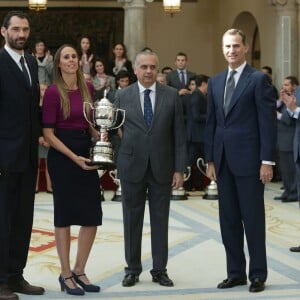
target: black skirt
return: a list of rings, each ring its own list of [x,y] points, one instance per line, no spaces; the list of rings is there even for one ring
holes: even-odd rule
[[[91,226],[97,226],[102,224],[102,212],[100,196],[100,182],[97,170],[86,171],[81,168],[65,155],[50,147],[47,158],[49,174],[52,182],[54,205],[54,223],[55,227],[64,227],[72,225]],[[77,155],[89,158],[89,149],[91,145],[90,136],[87,129],[72,130],[66,129],[59,129],[54,133],[63,143]]]

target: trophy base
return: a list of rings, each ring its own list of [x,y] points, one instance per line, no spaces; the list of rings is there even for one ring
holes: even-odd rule
[[[218,200],[218,195],[211,195],[205,194],[203,197],[203,199],[208,200]]]
[[[105,170],[112,170],[116,169],[116,164],[112,162],[106,162],[94,161],[90,161],[92,162],[87,162],[85,163],[89,166],[97,166],[100,168],[98,169]]]
[[[188,199],[187,195],[171,195],[171,200],[177,201],[180,200],[188,200]]]
[[[115,194],[111,200],[112,201],[118,202],[122,202],[122,196],[120,195]]]
[[[170,199],[173,200],[188,200],[188,198],[184,188],[182,187],[179,188],[174,190],[172,190],[171,197]]]

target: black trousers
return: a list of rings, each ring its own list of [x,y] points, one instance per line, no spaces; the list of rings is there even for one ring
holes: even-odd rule
[[[23,270],[25,267],[27,259],[33,220],[33,213],[35,192],[35,188],[37,173],[37,169],[30,166],[25,172],[18,173],[1,171],[0,180],[0,283],[17,281],[22,279]]]
[[[140,182],[134,183],[121,179],[122,193],[123,220],[124,226],[125,257],[127,264],[125,270],[126,274],[130,273],[139,275],[142,271],[141,254],[141,248],[146,195],[148,192],[148,199],[150,216],[151,234],[151,244],[153,264],[153,272],[157,272],[166,271],[166,267],[168,258],[168,234],[169,214],[171,190],[171,182],[167,184],[157,183],[153,175],[149,165],[146,175]]]

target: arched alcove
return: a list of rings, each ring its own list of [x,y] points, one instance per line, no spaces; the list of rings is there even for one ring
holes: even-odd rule
[[[233,24],[233,28],[237,28],[243,30],[246,35],[247,39],[247,43],[249,44],[249,50],[247,56],[247,62],[257,69],[260,69],[261,65],[260,64],[260,42],[259,31],[258,26],[256,20],[252,14],[248,12],[241,12],[235,19]]]

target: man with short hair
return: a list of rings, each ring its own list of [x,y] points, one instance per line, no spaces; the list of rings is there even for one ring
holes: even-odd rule
[[[183,173],[186,168],[186,140],[181,103],[176,90],[170,87],[157,82],[158,64],[158,57],[154,52],[139,52],[136,57],[134,68],[138,81],[126,88],[119,91],[116,100],[116,106],[126,111],[125,121],[122,127],[122,139],[118,155],[117,165],[118,175],[121,181],[124,231],[125,255],[127,265],[122,285],[128,287],[135,285],[139,280],[139,276],[142,271],[141,252],[141,247],[144,213],[147,193],[149,206],[151,231],[151,243],[153,266],[151,271],[152,281],[170,287],[174,285],[172,280],[168,276],[166,267],[168,259],[168,227],[171,190],[181,187],[183,183]]]
[[[0,87],[0,169],[0,300],[16,300],[19,296],[14,292],[32,295],[40,295],[44,293],[43,288],[30,285],[23,277],[23,271],[26,265],[32,228],[35,191],[38,163],[38,139],[40,132],[39,116],[38,111],[39,97],[38,67],[34,57],[23,51],[30,33],[29,20],[27,14],[20,11],[10,11],[5,17],[1,29],[1,33],[5,40],[4,48],[0,50]]]
[[[167,84],[177,89],[180,96],[191,93],[190,92],[189,88],[188,90],[188,85],[191,77],[195,76],[196,75],[188,70],[187,71],[188,59],[187,54],[183,53],[184,52],[181,52],[177,53],[175,61],[176,69],[167,74]]]
[[[279,155],[279,161],[280,171],[283,183],[284,191],[280,196],[274,197],[274,200],[280,200],[283,202],[294,202],[298,201],[297,192],[296,167],[295,166],[293,152],[293,142],[295,131],[296,124],[296,120],[290,117],[288,112],[286,106],[283,101],[279,98],[277,101],[277,134],[278,136],[277,143]],[[281,92],[287,93],[293,95],[298,85],[298,79],[294,76],[287,76],[283,81],[282,88]]]
[[[264,290],[267,277],[267,267],[265,231],[264,184],[271,181],[273,175],[272,166],[275,160],[276,138],[276,100],[273,96],[271,83],[267,75],[251,67],[246,61],[246,54],[249,48],[245,35],[240,29],[230,29],[224,33],[222,41],[223,54],[228,64],[228,69],[210,79],[208,85],[208,100],[207,121],[205,131],[205,158],[208,164],[207,175],[211,180],[218,180],[220,226],[222,238],[226,253],[227,271],[227,278],[218,284],[218,288],[224,289],[247,284],[246,261],[244,250],[244,232],[246,236],[249,254],[249,272],[248,276],[251,283],[249,292],[259,292]]]

